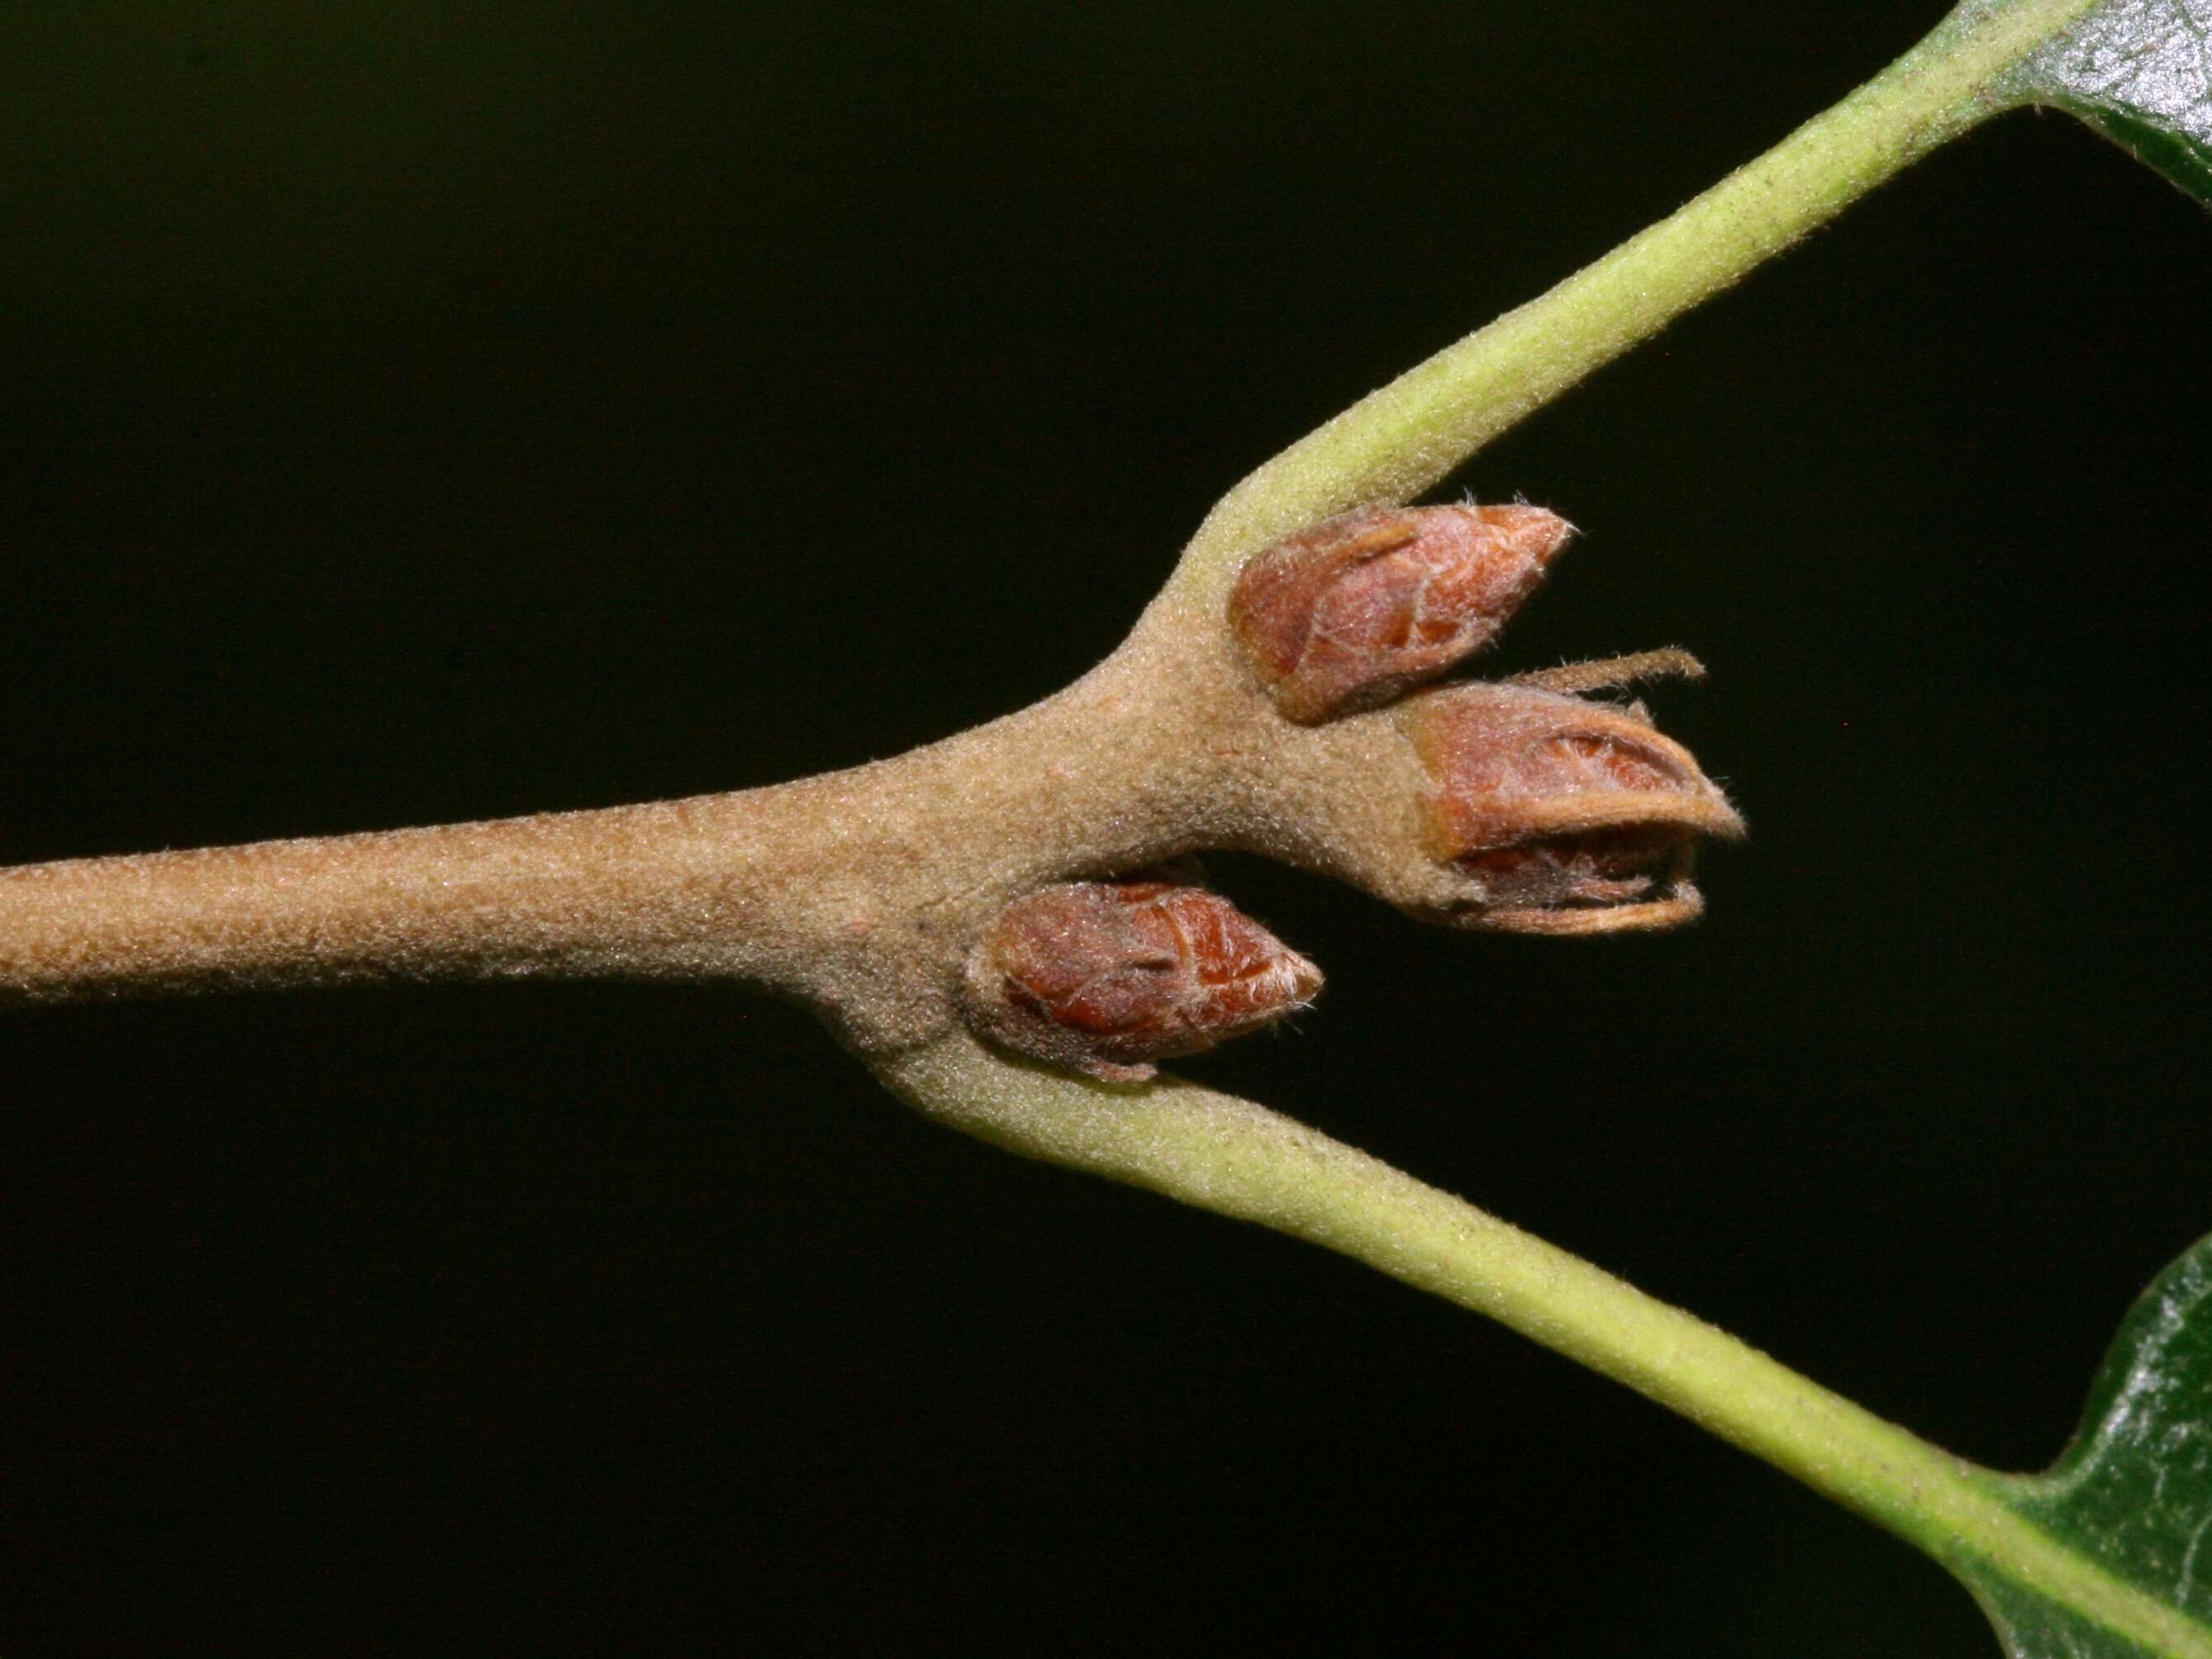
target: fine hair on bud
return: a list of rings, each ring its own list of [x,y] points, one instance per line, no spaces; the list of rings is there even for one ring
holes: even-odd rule
[[[1295,722],[1311,725],[1384,704],[1440,676],[1487,644],[1538,586],[1549,562],[1574,532],[1565,520],[1543,508],[1517,505],[1364,507],[1324,521],[1261,550],[1245,564],[1233,589],[1229,608],[1230,627],[1280,714]]]
[[[1156,1060],[1196,1053],[1264,1025],[1311,1002],[1322,987],[1320,969],[1224,899],[1203,888],[1175,880],[1140,879],[1053,884],[1012,902],[994,920],[969,955],[961,1001],[971,1030],[1004,1049],[1113,1083],[1139,1083],[1153,1076]]]

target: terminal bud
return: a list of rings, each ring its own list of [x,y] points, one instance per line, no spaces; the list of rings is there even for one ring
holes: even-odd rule
[[[1170,880],[1137,879],[1054,884],[1015,902],[1000,914],[969,956],[963,991],[963,1009],[977,1034],[1013,1052],[1117,1083],[1141,1083],[1154,1075],[1153,1061],[1201,1051],[1311,1003],[1322,986],[1320,970],[1225,900],[1202,888]]]
[[[1546,567],[1574,532],[1565,520],[1540,507],[1506,505],[1362,508],[1314,526],[1255,555],[1242,569],[1229,605],[1230,626],[1281,714],[1299,724],[1315,724],[1386,703],[1440,675],[1488,643],[1540,580]]]
[[[1408,705],[1404,716],[1434,787],[1426,806],[1431,850],[1480,884],[1482,896],[1453,919],[1486,928],[1563,935],[1661,927],[1688,921],[1703,908],[1689,874],[1698,836],[1741,836],[1742,820],[1686,750],[1661,734],[1635,712],[1533,686],[1510,684],[1471,685],[1430,694]]]

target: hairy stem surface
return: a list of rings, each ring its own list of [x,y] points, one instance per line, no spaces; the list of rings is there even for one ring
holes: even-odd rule
[[[1016,715],[889,761],[768,788],[623,807],[371,834],[70,861],[0,870],[0,1002],[364,980],[599,975],[739,979],[808,1002],[863,1048],[925,1037],[944,1019],[945,953],[973,932],[972,908],[994,903],[1075,861],[1106,864],[1156,857],[1201,835],[1206,769],[1182,758],[1209,752],[1184,704],[1140,695],[1146,684],[1172,686],[1192,673],[1139,676],[1140,653]]]

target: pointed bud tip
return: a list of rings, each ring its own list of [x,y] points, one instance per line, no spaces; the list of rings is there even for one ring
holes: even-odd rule
[[[1312,725],[1386,703],[1437,678],[1487,644],[1540,583],[1546,567],[1574,532],[1566,521],[1540,507],[1365,507],[1316,525],[1254,556],[1240,574],[1229,604],[1229,623],[1261,682],[1286,719]]]
[[[971,951],[963,987],[963,1007],[977,1034],[1012,1051],[1116,1083],[1140,1083],[1153,1075],[1152,1061],[1198,1052],[1265,1025],[1311,1002],[1322,987],[1320,969],[1218,895],[1178,882],[1140,878],[1121,882],[1070,883],[1047,887],[1006,907]]]
[[[1471,506],[1460,509],[1475,515],[1492,532],[1513,545],[1521,554],[1540,566],[1548,566],[1578,532],[1576,526],[1551,511],[1521,502],[1480,507]]]

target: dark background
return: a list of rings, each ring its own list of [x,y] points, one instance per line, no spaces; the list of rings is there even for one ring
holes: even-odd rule
[[[1109,650],[1215,495],[1312,422],[1669,210],[1908,46],[1936,6],[1246,4],[1056,9],[385,4],[349,8],[28,3],[0,23],[0,860],[21,861],[592,805],[754,785],[888,754],[1034,699]],[[586,986],[416,989],[15,1012],[0,1033],[0,1653],[416,1653],[586,1644],[599,1651],[1174,1650],[1236,1637],[1264,1650],[1681,1656],[1994,1653],[1970,1600],[1904,1547],[1649,1405],[1492,1326],[1286,1240],[990,1152],[906,1115],[797,1013],[731,991]],[[1218,883],[1329,969],[1328,997],[1298,1028],[1185,1068],[1278,1105],[1579,1250],[1959,1452],[2019,1468],[2056,1453],[2108,1334],[2138,1286],[2212,1223],[2197,979],[2212,899],[2191,794],[2205,772],[2212,219],[2067,119],[2027,115],[1960,143],[1482,455],[1454,484],[1552,505],[1587,532],[1492,665],[1685,643],[1714,670],[1659,713],[1737,793],[1755,837],[1708,864],[1711,918],[1686,934],[1594,943],[1453,937],[1257,861],[1219,860]]]

